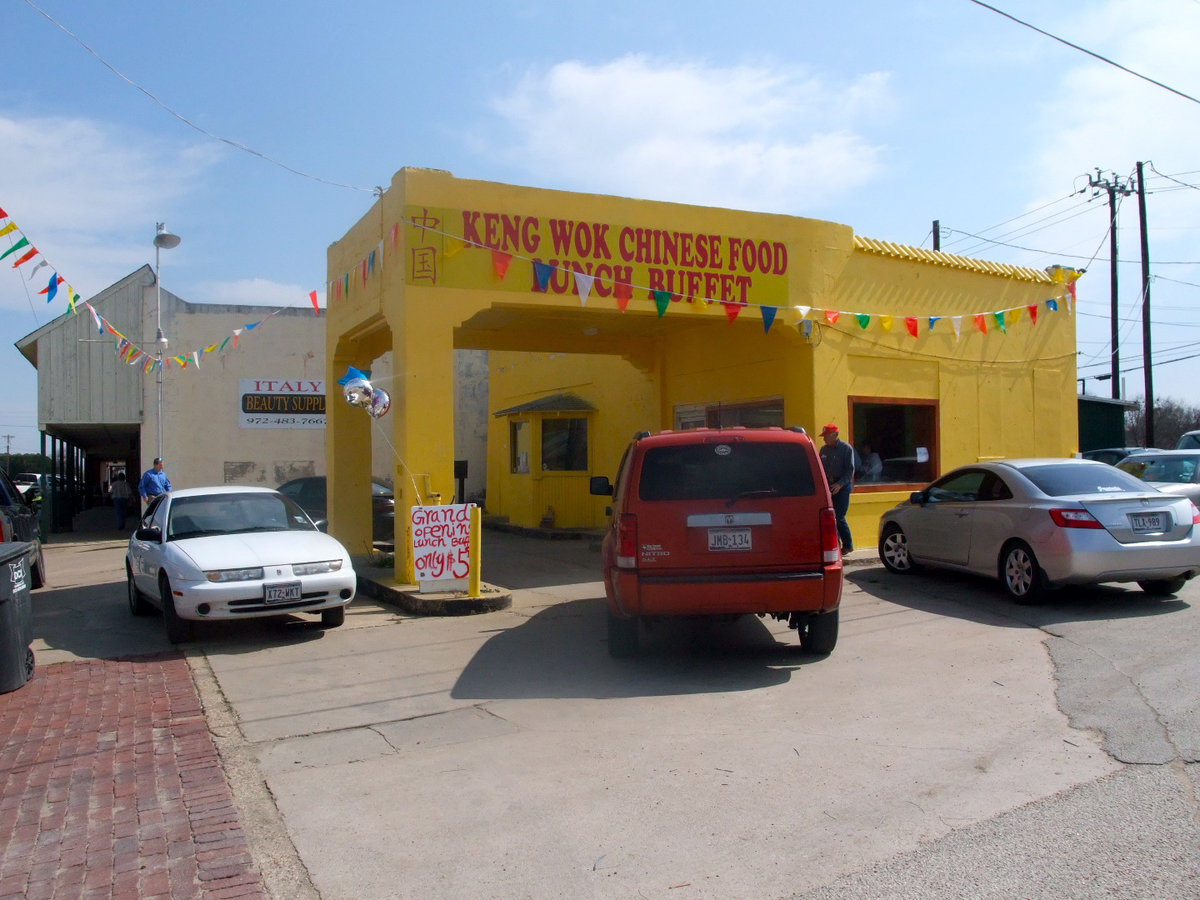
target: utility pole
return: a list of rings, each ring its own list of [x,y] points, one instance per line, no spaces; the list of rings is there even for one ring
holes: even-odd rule
[[[1136,163],[1141,251],[1142,297],[1142,311],[1144,371],[1145,446],[1149,448],[1154,447],[1154,402],[1151,350],[1150,274],[1145,187],[1142,161]]]
[[[1102,177],[1101,169],[1097,168],[1095,176],[1088,175],[1089,185],[1093,191],[1093,197],[1097,196],[1101,189],[1107,192],[1110,214],[1110,322],[1111,356],[1110,363],[1111,393],[1113,399],[1120,399],[1119,362],[1118,258],[1117,195],[1127,196],[1133,192],[1132,187],[1119,176],[1111,172],[1107,178]]]
[[[11,443],[14,437],[13,435],[2,435],[1,437],[5,439],[6,443],[6,458],[5,471],[11,475]]]

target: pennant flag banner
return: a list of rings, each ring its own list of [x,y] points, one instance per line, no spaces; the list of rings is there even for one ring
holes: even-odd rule
[[[764,333],[769,334],[771,328],[776,317],[778,311],[777,307],[769,306],[765,306],[760,307],[764,328]]]
[[[441,230],[436,216],[418,219],[402,218],[392,224],[387,237],[350,269],[365,283],[384,265],[384,247],[398,248],[401,226],[417,229],[423,237],[430,233],[440,236],[443,242],[442,257],[449,260],[467,249],[489,250],[493,270],[498,280],[504,280],[514,257],[531,263],[533,272],[532,290],[543,293],[550,291],[556,271],[572,278],[582,306],[586,306],[596,286],[596,276],[585,273],[570,265],[555,266],[486,246],[477,238],[469,238]],[[702,296],[688,296],[613,280],[610,293],[620,311],[626,312],[635,295],[651,300],[659,317],[666,317],[671,303],[685,300],[701,311],[717,302],[722,304],[729,322],[733,322],[744,307],[755,305],[761,311],[765,334],[769,334],[778,310],[776,306],[745,301],[716,300]],[[892,332],[897,318],[902,319],[908,337],[920,339],[922,318],[926,320],[929,333],[946,315],[925,316],[880,314],[823,309],[826,324],[836,325],[842,315],[852,316],[861,330],[868,330],[875,321],[883,332]],[[1083,271],[1053,265],[1047,271],[1053,284],[1060,286],[1059,296],[1043,301],[1049,311],[1059,311],[1059,299],[1066,299],[1069,311],[1075,296],[1075,283]],[[967,315],[981,333],[988,334],[987,320],[992,319],[1001,333],[1007,334],[1008,327],[1021,320],[1021,307],[979,312]],[[346,273],[330,283],[332,296],[339,300],[350,295],[350,273]],[[961,339],[961,316],[952,316],[955,339]],[[1039,303],[1028,306],[1031,324],[1037,325]],[[792,306],[802,320],[807,318],[812,306]],[[554,285],[555,292],[560,292],[559,282]]]

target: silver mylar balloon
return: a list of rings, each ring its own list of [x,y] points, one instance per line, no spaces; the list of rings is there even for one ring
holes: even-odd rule
[[[385,415],[390,410],[391,402],[390,396],[386,391],[376,388],[371,393],[370,403],[367,407],[368,414],[374,418],[379,418]]]
[[[347,381],[344,386],[345,399],[352,405],[369,409],[371,402],[373,390],[371,383],[365,379],[359,378],[354,378]]]

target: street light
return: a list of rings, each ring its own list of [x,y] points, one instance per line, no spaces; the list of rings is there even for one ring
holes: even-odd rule
[[[160,255],[161,249],[173,249],[179,245],[181,238],[167,230],[165,223],[157,222],[154,240],[156,261],[155,266],[156,302],[157,393],[157,450],[156,457],[161,458],[163,454],[163,359],[168,343],[161,326],[161,300]]]

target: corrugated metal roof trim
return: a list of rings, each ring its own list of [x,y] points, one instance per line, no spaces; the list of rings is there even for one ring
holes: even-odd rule
[[[1051,276],[1045,271],[1032,268],[992,262],[878,240],[855,235],[855,249],[894,258],[916,261],[939,266],[1039,283],[1053,283]]]
[[[571,393],[563,393],[545,397],[512,407],[494,412],[493,417],[529,412],[557,412],[580,411],[594,411],[597,407]]]

